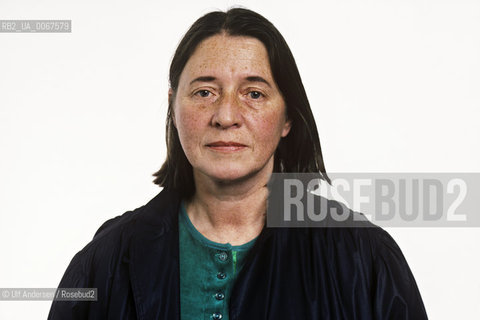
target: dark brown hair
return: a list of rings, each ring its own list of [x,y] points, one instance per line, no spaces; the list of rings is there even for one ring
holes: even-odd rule
[[[178,87],[180,76],[187,62],[199,44],[205,39],[218,34],[225,33],[232,36],[246,36],[256,38],[263,43],[267,51],[273,77],[284,98],[287,110],[287,117],[292,123],[290,132],[287,136],[281,139],[274,156],[274,172],[310,172],[319,173],[321,178],[331,183],[325,170],[317,128],[298,69],[293,56],[284,38],[271,22],[259,14],[250,10],[241,8],[234,8],[224,12],[211,12],[198,19],[190,28],[184,36],[177,48],[170,67],[170,85],[174,96]],[[154,183],[164,187],[175,189],[187,198],[193,195],[195,191],[192,166],[188,161],[181,146],[177,130],[173,123],[173,98],[169,99],[166,126],[167,158],[160,170],[154,173],[155,178]]]

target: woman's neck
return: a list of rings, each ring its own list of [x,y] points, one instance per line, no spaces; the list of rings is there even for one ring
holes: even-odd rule
[[[195,181],[196,191],[193,197],[186,207],[188,215],[192,223],[198,231],[211,241],[222,243],[229,243],[233,245],[241,245],[253,239],[259,235],[265,223],[266,210],[268,193],[267,184],[271,174],[264,174],[240,181],[230,183],[214,181],[200,177],[195,173]]]

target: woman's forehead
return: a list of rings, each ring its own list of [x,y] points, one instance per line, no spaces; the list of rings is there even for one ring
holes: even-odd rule
[[[198,46],[188,61],[182,73],[187,78],[202,76],[212,76],[216,78],[222,78],[239,77],[255,75],[271,79],[272,78],[269,60],[267,51],[262,42],[255,38],[242,36],[231,36],[223,34],[219,34],[208,38],[202,41]]]

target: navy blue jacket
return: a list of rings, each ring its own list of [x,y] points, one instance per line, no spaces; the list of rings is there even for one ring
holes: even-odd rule
[[[414,278],[399,248],[387,232],[378,227],[360,228],[269,228],[265,227],[247,256],[234,286],[229,304],[229,312],[231,320],[283,319],[427,319],[426,313]],[[180,318],[178,213],[181,199],[178,193],[164,190],[146,205],[105,222],[99,229],[90,243],[74,256],[59,285],[60,288],[98,288],[98,302],[75,302],[53,301],[48,319],[167,319],[172,320]]]

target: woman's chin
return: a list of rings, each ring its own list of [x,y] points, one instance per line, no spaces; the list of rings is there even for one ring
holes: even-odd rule
[[[229,167],[224,169],[220,168],[215,168],[217,169],[209,172],[202,172],[205,174],[202,174],[204,177],[221,184],[232,184],[244,182],[255,177],[255,176],[259,174],[259,170],[247,170],[244,168],[235,168]],[[195,178],[200,178],[199,176]]]
[[[218,182],[229,183],[233,183],[238,182],[243,180],[252,175],[247,172],[240,170],[236,171],[224,170],[226,171],[218,172],[212,175],[213,180],[217,181]]]

